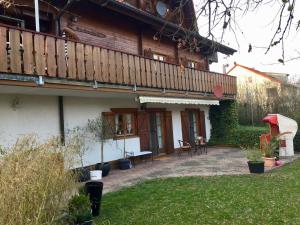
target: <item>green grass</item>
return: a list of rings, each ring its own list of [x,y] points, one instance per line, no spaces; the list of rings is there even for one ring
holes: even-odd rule
[[[278,224],[300,224],[300,160],[296,160],[293,164],[287,165],[270,173],[261,175],[223,176],[202,178],[198,177],[188,177],[165,179],[157,179],[141,183],[131,188],[127,188],[120,191],[104,195],[102,205],[102,216],[96,219],[95,224],[116,225],[191,225],[213,224],[215,225],[224,224],[228,225],[235,224],[275,225]]]

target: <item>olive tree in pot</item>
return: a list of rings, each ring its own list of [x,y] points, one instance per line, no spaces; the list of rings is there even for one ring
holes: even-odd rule
[[[114,137],[115,131],[112,121],[111,121],[100,114],[98,117],[92,120],[88,120],[87,129],[87,131],[91,133],[94,137],[96,140],[100,142],[101,158],[101,164],[96,166],[98,167],[96,168],[102,170],[102,176],[104,176],[104,177],[108,175],[111,167],[109,163],[104,161],[104,146],[105,142]]]
[[[127,136],[123,135],[123,145],[122,152],[123,158],[121,159],[119,159],[119,169],[124,170],[126,170],[132,168],[132,166],[131,162],[126,156],[126,137]],[[125,134],[125,131],[124,132]]]
[[[264,173],[264,164],[263,155],[259,148],[253,147],[250,148],[242,148],[245,150],[247,159],[248,159],[248,165],[250,173]]]
[[[89,175],[89,169],[85,167],[84,166],[84,161],[83,159],[85,155],[88,150],[88,148],[85,143],[86,139],[85,138],[85,129],[82,128],[78,126],[72,129],[68,130],[67,135],[66,144],[78,158],[81,166],[81,168],[75,170],[78,172],[79,178],[78,176],[79,182],[84,182],[88,180],[89,180],[90,176]]]

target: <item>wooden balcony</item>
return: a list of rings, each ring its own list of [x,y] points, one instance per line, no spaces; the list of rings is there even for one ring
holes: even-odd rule
[[[88,82],[93,82],[97,81],[98,83],[123,87],[128,86],[153,90],[158,89],[166,91],[179,92],[186,92],[198,94],[212,95],[217,85],[221,85],[224,97],[233,98],[236,93],[236,78],[228,75],[205,71],[201,71],[189,68],[184,68],[179,65],[167,63],[135,55],[78,42],[67,40],[59,37],[22,30],[10,27],[0,26],[0,72],[3,74],[14,74],[25,76],[43,76],[46,78],[54,78],[63,80],[69,82],[73,81]]]

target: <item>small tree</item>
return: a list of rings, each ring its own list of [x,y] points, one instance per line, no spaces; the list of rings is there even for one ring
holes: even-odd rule
[[[98,116],[98,117],[92,120],[88,120],[87,130],[100,142],[101,148],[101,166],[103,166],[104,158],[104,145],[107,140],[113,138],[115,133],[115,130],[112,122],[103,116],[101,115]]]
[[[75,127],[71,130],[68,131],[68,137],[66,145],[70,147],[68,148],[72,148],[74,154],[78,156],[80,161],[81,167],[84,167],[83,158],[87,151],[88,151],[88,147],[85,144],[85,136],[86,132],[85,129],[82,128],[78,126],[76,127]]]

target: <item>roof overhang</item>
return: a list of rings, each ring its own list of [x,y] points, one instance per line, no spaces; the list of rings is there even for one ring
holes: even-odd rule
[[[139,99],[140,103],[150,103],[169,104],[174,104],[193,105],[219,105],[219,101],[217,100],[196,99],[182,98],[174,98],[160,97],[144,96],[140,96]]]
[[[142,22],[153,26],[160,30],[163,28],[164,32],[167,32],[171,34],[175,34],[179,36],[186,36],[195,37],[199,41],[201,45],[204,49],[205,54],[209,55],[217,51],[218,52],[228,55],[235,54],[236,50],[224,45],[206,38],[202,36],[197,32],[190,31],[179,26],[175,24],[153,15],[143,10],[127,4],[114,0],[89,0],[89,1],[99,5],[127,16],[135,19]]]

